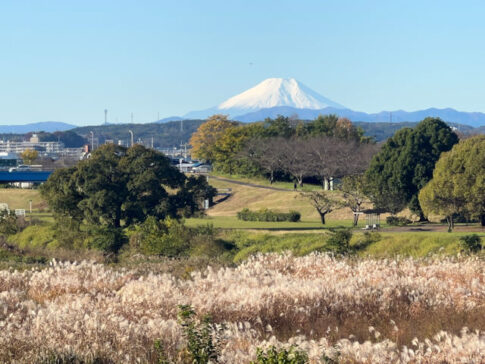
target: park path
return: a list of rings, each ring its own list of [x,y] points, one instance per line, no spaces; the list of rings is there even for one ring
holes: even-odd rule
[[[244,182],[234,180],[221,177],[213,176],[212,175],[208,177],[210,178],[226,182],[244,186],[251,187],[259,188],[276,191],[290,192],[294,192],[292,190],[288,189],[274,187]]]

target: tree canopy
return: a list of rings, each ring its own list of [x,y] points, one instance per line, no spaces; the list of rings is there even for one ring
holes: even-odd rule
[[[485,136],[479,135],[465,140],[454,146],[452,150],[443,154],[437,163],[431,181],[420,191],[419,200],[425,214],[435,214],[447,217],[451,230],[453,226],[453,218],[455,214],[465,213],[470,217],[479,219],[482,226],[485,226]]]
[[[215,155],[215,151],[214,147],[216,142],[219,140],[226,130],[237,125],[236,122],[229,121],[227,115],[216,114],[212,116],[204,123],[199,127],[195,133],[193,133],[189,143],[192,145],[192,155],[193,157],[209,161],[214,161]]]
[[[111,144],[98,148],[88,160],[82,161],[72,168],[56,170],[42,187],[41,193],[58,217],[67,217],[79,224],[84,221],[90,224],[118,228],[122,223],[126,226],[132,224],[142,222],[150,215],[163,220],[166,216],[177,217],[182,214],[189,215],[199,211],[203,199],[215,196],[215,190],[209,186],[204,178],[186,177],[170,164],[170,160],[162,154],[139,145],[127,148]]]
[[[431,179],[434,167],[442,152],[449,151],[458,141],[457,135],[442,120],[435,118],[426,118],[413,129],[407,128],[400,130],[386,142],[379,153],[375,155],[366,173],[366,192],[378,208],[384,208],[393,213],[397,213],[406,206],[423,219],[422,211],[418,198],[419,190]]]
[[[274,119],[268,118],[263,122],[247,124],[230,122],[225,115],[215,115],[201,125],[191,140],[193,156],[211,161],[216,171],[232,174],[259,175],[267,175],[271,182],[280,177],[296,179],[301,186],[305,177],[324,179],[362,172],[367,167],[370,157],[374,152],[369,139],[364,137],[361,129],[355,127],[350,120],[332,115],[320,116],[313,121],[304,122],[295,117],[278,116]]]
[[[38,153],[36,150],[32,149],[25,149],[20,155],[25,164],[31,165],[38,157]]]

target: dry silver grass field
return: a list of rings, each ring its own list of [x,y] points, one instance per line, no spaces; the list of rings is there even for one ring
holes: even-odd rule
[[[312,363],[319,363],[324,355],[344,363],[481,363],[485,361],[485,262],[477,258],[459,258],[383,260],[340,260],[324,255],[314,254],[298,258],[287,255],[267,255],[254,257],[238,267],[192,273],[191,279],[181,280],[167,274],[140,275],[134,271],[114,270],[105,266],[91,263],[69,264],[53,263],[49,269],[18,272],[0,270],[0,362],[33,363],[50,353],[69,354],[85,360],[99,358],[106,362],[155,362],[153,344],[158,338],[173,361],[180,360],[179,352],[185,343],[176,318],[178,304],[191,304],[199,314],[210,313],[223,332],[220,342],[220,363],[247,363],[255,359],[256,347],[287,347],[294,344],[307,352]]]

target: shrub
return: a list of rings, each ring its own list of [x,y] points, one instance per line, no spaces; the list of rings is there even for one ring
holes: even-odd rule
[[[291,211],[287,213],[274,211],[267,209],[263,209],[256,211],[252,211],[246,208],[237,213],[238,219],[245,221],[253,221],[276,222],[288,221],[291,222],[296,222],[300,221],[301,215],[298,211]]]
[[[17,233],[25,228],[25,220],[22,218],[18,218],[12,211],[8,213],[7,211],[3,210],[0,214],[0,234],[7,235],[12,235]]]
[[[154,343],[153,347],[154,355],[153,361],[157,364],[170,364],[170,362],[167,358],[162,342],[160,340],[156,340]]]
[[[217,362],[219,354],[218,345],[218,332],[212,322],[211,318],[207,315],[203,316],[201,320],[198,320],[195,312],[190,305],[180,305],[179,308],[178,319],[179,323],[182,327],[183,335],[187,341],[187,345],[183,354],[189,357],[190,363],[205,364],[211,362]]]
[[[28,227],[21,232],[11,236],[8,239],[9,243],[16,245],[19,249],[43,248],[58,247],[58,242],[55,236],[56,235],[54,230],[52,224],[47,224],[43,225],[33,225]]]
[[[352,237],[352,233],[350,229],[342,229],[337,231],[328,239],[327,243],[328,247],[333,251],[338,254],[342,254],[344,255],[350,253],[351,251],[350,241]]]
[[[472,252],[477,252],[481,250],[482,248],[481,239],[477,234],[473,234],[471,235],[466,235],[461,237],[460,240],[466,249]]]
[[[171,257],[179,256],[188,252],[190,238],[190,234],[187,228],[179,221],[169,218],[160,221],[156,217],[150,216],[141,224],[133,228],[130,239],[130,244],[134,250],[139,251],[146,255],[159,255]]]
[[[87,247],[97,249],[107,253],[117,253],[127,240],[121,228],[107,227],[96,227],[90,229],[90,235],[87,241]]]
[[[133,252],[139,252],[145,255],[156,255],[170,257],[193,256],[197,256],[218,257],[229,252],[235,248],[234,244],[217,238],[218,230],[211,225],[192,227],[185,226],[183,222],[174,219],[168,218],[164,220],[159,220],[154,217],[149,217],[142,224],[130,227],[127,232],[130,237],[130,250]]]
[[[386,223],[389,225],[394,226],[405,226],[411,223],[412,222],[408,219],[404,217],[390,216],[389,215],[386,219]]]
[[[252,361],[251,364],[303,364],[308,363],[308,355],[303,351],[298,350],[295,346],[291,346],[288,350],[286,349],[277,350],[274,346],[271,346],[265,353],[261,348],[257,348],[257,357],[256,361]]]
[[[364,249],[370,245],[377,242],[381,240],[382,237],[380,233],[374,231],[370,232],[371,231],[365,231],[360,239],[358,239],[356,243],[353,244],[353,248],[357,250],[361,250]]]

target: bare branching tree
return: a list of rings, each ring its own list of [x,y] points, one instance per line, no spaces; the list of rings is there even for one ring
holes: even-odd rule
[[[325,217],[327,213],[329,213],[341,207],[341,203],[335,199],[331,197],[329,192],[319,191],[313,191],[309,192],[301,193],[305,198],[309,199],[310,203],[315,207],[320,216],[322,224],[326,223]]]
[[[281,152],[282,146],[287,140],[279,136],[274,138],[255,138],[249,141],[244,149],[240,154],[249,159],[254,163],[269,174],[270,183],[274,183],[274,173],[282,169],[282,154]]]
[[[345,176],[362,174],[366,169],[377,148],[374,144],[362,144],[354,140],[345,140],[340,138],[327,136],[317,136],[308,138],[300,137],[286,138],[282,137],[262,138],[255,138],[248,142],[241,154],[241,158],[248,158],[263,170],[268,172],[271,184],[274,180],[275,172],[280,171],[286,172],[295,178],[301,188],[303,184],[303,178],[312,176],[317,177],[322,181],[322,185],[328,185],[328,181],[334,178],[340,178]]]
[[[368,200],[366,196],[363,191],[364,187],[364,179],[363,175],[356,175],[354,176],[348,176],[344,177],[340,186],[340,189],[343,193],[343,206],[350,208],[354,215],[353,220],[353,226],[357,226],[363,203]]]
[[[311,154],[304,139],[300,138],[291,138],[282,142],[281,147],[281,154],[282,170],[292,175],[297,181],[299,186],[302,187],[304,178],[313,175],[311,160]]]
[[[359,174],[366,170],[371,159],[376,149],[374,145],[370,144],[361,144],[355,141],[350,141],[328,136],[320,136],[307,139],[305,144],[309,151],[310,155],[311,167],[314,175],[318,177],[322,180],[324,187],[330,179]]]

